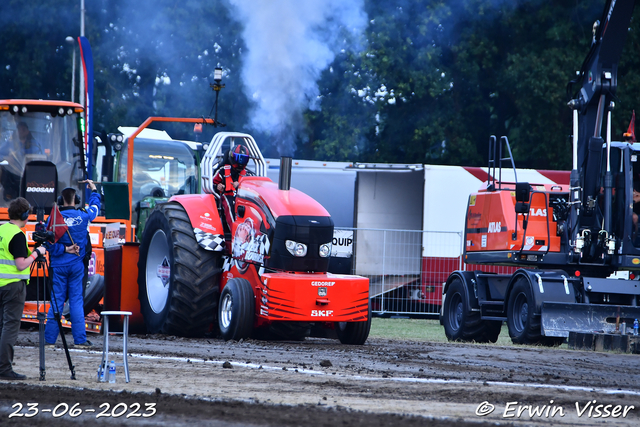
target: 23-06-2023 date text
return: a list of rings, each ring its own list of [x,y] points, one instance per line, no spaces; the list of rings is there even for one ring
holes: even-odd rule
[[[55,418],[66,416],[73,418],[86,414],[95,414],[95,418],[109,417],[114,418],[124,417],[129,418],[141,417],[148,418],[156,415],[156,403],[133,403],[129,405],[125,403],[119,403],[111,407],[110,403],[103,403],[99,405],[99,409],[82,407],[79,402],[72,405],[63,402],[58,404],[52,408],[40,408],[39,403],[21,403],[19,402],[12,405],[13,412],[7,418],[21,417],[30,418],[41,414],[49,414]]]

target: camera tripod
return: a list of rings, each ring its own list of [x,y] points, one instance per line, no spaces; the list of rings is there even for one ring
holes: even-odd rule
[[[37,298],[36,296],[37,317],[39,325],[39,339],[40,381],[45,381],[46,372],[45,363],[45,321],[47,314],[45,300],[47,293],[50,297],[50,303],[53,310],[54,318],[58,325],[67,360],[71,374],[71,379],[76,381],[75,368],[71,360],[69,349],[64,332],[62,328],[61,313],[53,295],[53,291],[51,283],[52,279],[52,271],[46,258],[38,252],[38,256],[31,267],[31,276],[36,278],[36,286]],[[44,295],[40,299],[40,285],[42,285]]]

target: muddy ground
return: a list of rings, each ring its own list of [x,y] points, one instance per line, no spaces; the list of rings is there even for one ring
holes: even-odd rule
[[[307,339],[302,342],[268,342],[262,341],[226,342],[215,339],[187,339],[163,336],[131,335],[129,345],[130,382],[126,384],[123,367],[118,367],[116,384],[96,382],[96,373],[102,350],[101,337],[95,337],[96,349],[92,351],[71,349],[70,354],[77,380],[71,380],[64,350],[60,347],[45,351],[46,381],[39,381],[38,331],[22,329],[16,350],[15,370],[30,377],[22,382],[0,382],[0,424],[33,425],[76,425],[99,422],[111,425],[241,426],[362,426],[545,425],[599,425],[640,426],[640,355],[601,353],[544,348],[370,339],[364,346],[346,346],[328,339]],[[117,363],[122,361],[121,336],[113,336],[110,341]]]

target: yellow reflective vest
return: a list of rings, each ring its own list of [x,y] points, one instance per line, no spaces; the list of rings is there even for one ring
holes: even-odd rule
[[[10,223],[7,223],[0,226],[0,287],[21,280],[26,280],[28,285],[30,274],[30,267],[24,270],[20,270],[16,267],[15,260],[9,249],[9,244],[13,238],[18,233],[22,233],[22,230],[14,224]],[[29,251],[27,243],[27,250]]]

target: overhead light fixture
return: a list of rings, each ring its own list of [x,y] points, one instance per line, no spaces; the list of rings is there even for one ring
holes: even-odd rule
[[[115,133],[111,133],[107,135],[107,137],[111,142],[113,150],[117,152],[122,150],[124,144],[124,138],[122,134]]]
[[[123,135],[114,133],[112,133],[108,135],[109,139],[113,142],[123,142]]]

